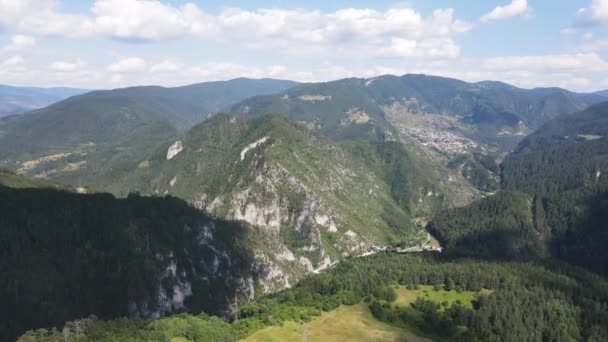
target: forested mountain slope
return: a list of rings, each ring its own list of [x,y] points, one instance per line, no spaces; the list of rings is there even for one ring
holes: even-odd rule
[[[608,167],[608,103],[600,103],[581,112],[556,118],[522,141],[514,153],[507,157],[502,164],[502,183],[504,191],[518,191],[514,193],[504,193],[485,199],[466,208],[447,212],[436,219],[434,229],[445,242],[456,247],[470,247],[471,241],[480,246],[485,246],[494,234],[499,234],[503,226],[520,232],[511,240],[511,244],[528,246],[528,252],[539,255],[552,255],[608,274],[608,255],[604,248],[608,242],[608,181],[604,172]],[[509,254],[505,248],[486,251],[485,255]],[[501,206],[509,208],[502,211]]]
[[[448,202],[441,185],[444,181],[428,171],[412,152],[398,142],[382,142],[351,145],[346,148],[279,115],[269,115],[254,119],[243,119],[220,114],[196,126],[175,141],[170,142],[149,157],[134,161],[131,171],[105,175],[94,186],[122,195],[135,191],[144,194],[168,194],[182,198],[217,217],[246,221],[263,231],[266,248],[260,251],[259,261],[277,267],[274,276],[266,280],[266,291],[276,290],[290,285],[307,273],[324,269],[347,256],[368,252],[374,247],[400,242],[410,246],[426,241],[427,235],[415,222],[414,217],[427,215]]]
[[[0,85],[0,117],[14,114],[18,114],[46,106],[69,97],[87,92],[89,90],[81,89],[60,87],[52,88],[20,87],[4,85]]]
[[[369,139],[374,140],[400,141],[408,145],[446,179],[453,179],[464,189],[466,182],[484,192],[496,191],[500,182],[497,162],[528,134],[545,122],[561,114],[576,112],[605,99],[598,94],[580,94],[557,88],[522,89],[499,82],[489,82],[469,83],[454,79],[433,76],[408,74],[400,77],[388,75],[367,79],[352,78],[322,83],[301,84],[278,94],[250,98],[230,108],[230,112],[247,117],[264,115],[268,113],[281,113],[297,121],[305,123],[309,128],[342,141]]]
[[[521,89],[499,82],[489,82],[469,83],[454,79],[423,75],[408,74],[401,76],[386,75],[369,79],[346,79],[323,83],[303,84],[285,91],[281,94],[254,97],[232,107],[232,112],[242,115],[261,115],[272,112],[282,113],[297,120],[308,122],[311,126],[335,136],[345,138],[355,136],[370,128],[370,124],[377,123],[382,129],[390,123],[405,135],[415,139],[423,139],[423,131],[434,132],[445,130],[452,131],[454,140],[469,140],[496,148],[522,138],[527,132],[536,128],[545,122],[561,114],[571,113],[603,100],[602,96],[594,94],[577,94],[558,88]]]
[[[337,309],[342,313],[355,304],[371,313],[375,319],[404,330],[414,331],[428,340],[445,341],[604,341],[608,336],[608,285],[604,279],[585,271],[563,265],[547,263],[494,262],[451,259],[438,256],[381,253],[370,257],[351,259],[326,272],[310,277],[288,290],[269,296],[262,297],[242,306],[238,318],[230,323],[203,314],[195,316],[185,314],[154,320],[117,320],[106,322],[87,319],[67,323],[59,331],[33,330],[22,336],[19,342],[50,341],[67,336],[67,341],[90,341],[109,340],[132,341],[229,341],[241,339],[265,328],[270,331],[292,330],[289,335],[266,333],[267,337],[283,341],[299,341],[306,332],[311,341],[320,336],[313,330],[317,320],[327,318],[327,313]],[[360,322],[353,320],[331,329],[332,319],[321,323],[327,331],[343,331],[337,336],[351,336],[351,330],[361,329]],[[432,299],[439,292],[458,298],[466,291],[479,293],[470,304],[459,300],[441,303]],[[397,304],[395,300],[406,287],[408,294],[421,293],[408,305]],[[417,292],[421,285],[434,285]],[[364,328],[373,329],[368,323]]]
[[[121,168],[123,163],[139,156],[148,154],[167,139],[174,136],[180,128],[189,127],[202,120],[226,106],[250,96],[278,92],[293,86],[295,82],[269,79],[237,79],[229,81],[203,83],[174,88],[152,87],[138,87],[92,92],[70,98],[42,109],[19,116],[0,119],[0,166],[10,168],[25,174],[49,177],[76,184],[85,182],[98,172],[103,170]]]
[[[7,341],[33,327],[46,327],[77,318],[93,315],[104,318],[127,316],[140,317],[154,317],[178,310],[224,314],[231,311],[230,304],[235,301],[253,298],[258,275],[266,271],[261,267],[255,268],[253,252],[258,241],[253,236],[255,231],[240,223],[214,219],[174,197],[149,198],[132,195],[124,199],[118,199],[108,194],[81,194],[48,188],[10,188],[0,184],[0,314],[0,340]]]

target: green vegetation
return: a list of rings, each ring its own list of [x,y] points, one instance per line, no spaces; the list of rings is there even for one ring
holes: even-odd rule
[[[506,258],[557,257],[608,275],[608,256],[605,247],[608,243],[608,232],[605,228],[608,217],[608,178],[603,174],[608,168],[608,105],[604,103],[590,108],[582,112],[557,118],[524,140],[515,152],[504,160],[501,166],[502,184],[504,191],[463,208],[449,210],[434,218],[430,228],[446,246],[449,253]],[[582,135],[591,135],[601,137],[591,140],[578,137]]]
[[[472,309],[472,303],[480,295],[486,295],[492,292],[484,289],[476,292],[472,291],[463,291],[461,287],[457,289],[454,282],[451,287],[447,285],[438,287],[429,285],[411,286],[398,286],[395,290],[397,296],[396,300],[391,303],[395,306],[406,307],[412,306],[419,297],[437,304],[441,304],[443,309],[457,303],[464,307]]]
[[[104,319],[130,315],[143,315],[162,314],[181,309],[197,312],[204,311],[217,314],[227,311],[229,298],[246,295],[232,279],[236,275],[256,278],[252,263],[256,239],[250,238],[252,231],[242,224],[210,218],[181,200],[172,197],[148,198],[132,195],[124,199],[117,199],[108,194],[83,195],[54,189],[31,188],[17,189],[0,186],[0,303],[0,340],[11,340],[28,328],[54,326],[73,319],[94,314]]]
[[[236,79],[229,81],[203,83],[174,88],[152,87],[137,87],[104,91],[95,91],[69,98],[42,109],[0,121],[0,167],[7,167],[15,170],[21,167],[23,162],[59,153],[70,153],[69,157],[51,163],[45,162],[27,171],[28,175],[43,175],[79,186],[83,183],[89,183],[105,174],[114,174],[122,170],[133,160],[149,155],[159,147],[165,145],[167,140],[175,137],[180,129],[188,128],[230,105],[251,96],[279,92],[293,86],[295,82],[267,79],[256,80],[248,79]],[[87,162],[79,170],[65,169],[69,162]],[[81,146],[86,143],[93,143],[94,147],[83,150]]]
[[[0,170],[0,339],[27,341],[213,341],[298,339],[305,323],[311,340],[324,338],[489,341],[599,341],[608,339],[608,282],[572,264],[608,274],[607,234],[608,208],[608,134],[607,105],[596,105],[576,115],[559,117],[523,141],[498,167],[494,152],[502,152],[524,132],[561,113],[595,102],[597,98],[554,89],[525,90],[487,82],[475,84],[419,75],[299,85],[280,94],[254,97],[232,107],[243,119],[221,113],[181,133],[213,108],[217,110],[240,97],[200,99],[201,94],[225,93],[234,82],[170,89],[147,87],[85,94],[33,113],[0,120],[0,160],[21,172],[54,180],[30,179]],[[401,136],[407,127],[393,126],[386,107],[394,104],[403,116],[430,114],[446,118],[445,127],[480,146],[474,153],[437,154]],[[426,241],[426,217],[432,218],[427,227],[447,249],[445,253],[394,254],[386,252],[363,258],[348,257],[377,246],[401,242],[407,246]],[[85,195],[67,191],[52,181],[61,180],[114,193]],[[469,183],[486,192],[500,191],[467,206],[447,209],[470,201],[480,194]],[[169,159],[168,146],[181,146]],[[240,219],[253,225],[220,219]]]
[[[78,341],[98,340],[89,331],[103,332],[106,340],[129,341],[154,339],[154,327],[163,326],[163,331],[170,331],[172,335],[158,340],[167,341],[174,337],[183,337],[193,341],[206,340],[195,336],[200,327],[207,326],[207,331],[227,333],[225,341],[248,337],[276,336],[289,338],[294,332],[294,326],[305,320],[312,333],[324,317],[337,317],[330,312],[344,305],[356,305],[367,297],[373,316],[398,327],[406,327],[434,339],[452,339],[457,337],[464,341],[487,340],[525,340],[535,335],[535,339],[560,341],[569,340],[604,340],[608,335],[608,283],[602,278],[577,268],[551,263],[494,262],[452,259],[430,254],[405,254],[382,253],[370,257],[352,259],[341,263],[327,272],[308,277],[292,288],[253,301],[240,308],[239,319],[228,325],[222,321],[204,316],[191,317],[184,315],[149,321],[121,320],[95,323],[79,335]],[[398,299],[403,290],[394,290],[394,283],[414,289],[422,285],[432,285],[433,289],[426,287],[419,289],[423,295],[407,307],[389,303],[396,299],[409,302],[408,296]],[[341,307],[348,315],[339,319],[337,324],[344,324],[345,330],[351,323],[355,330],[361,323],[361,315],[349,315],[361,308],[356,306],[351,308]],[[32,330],[20,340],[25,341],[36,332]],[[481,292],[472,302],[468,302],[472,294]],[[424,298],[424,291],[429,292],[430,301]],[[194,326],[181,323],[185,321],[193,322]],[[276,327],[269,330],[262,329],[269,326]]]
[[[246,219],[271,231],[280,230],[279,240],[275,234],[270,237],[267,252],[272,256],[285,245],[296,257],[303,256],[310,259],[314,268],[328,254],[335,260],[342,257],[342,252],[349,252],[363,240],[370,244],[385,245],[396,240],[415,245],[424,237],[424,231],[411,223],[411,218],[418,210],[419,186],[431,187],[432,182],[423,177],[423,171],[401,144],[389,143],[378,146],[378,151],[387,155],[378,157],[373,150],[372,161],[353,157],[351,150],[333,142],[280,115],[270,115],[248,120],[220,114],[196,126],[181,138],[183,151],[168,161],[166,156],[170,142],[143,160],[134,160],[128,172],[99,180],[96,187],[110,190],[118,195],[134,192],[151,195],[169,193],[205,208],[218,217]],[[291,267],[296,278],[304,274],[301,266],[281,265],[285,268]],[[386,165],[395,165],[384,173],[381,157],[387,160]],[[268,213],[272,220],[281,220],[271,225],[264,213]],[[362,149],[376,149],[362,143]],[[142,161],[147,167],[140,167]]]
[[[498,190],[499,184],[499,168],[496,162],[496,157],[492,155],[486,155],[476,153],[472,154],[462,154],[453,158],[448,162],[447,167],[454,169],[461,169],[462,174],[465,178],[479,189],[486,192]]]
[[[526,194],[518,192],[500,192],[495,195],[473,203],[467,207],[448,210],[434,218],[428,227],[431,233],[435,235],[450,254],[484,257],[515,258],[529,258],[535,256],[543,256],[545,252],[544,239],[542,228],[537,227],[534,220],[530,200]]]
[[[0,117],[14,114],[18,114],[39,108],[44,107],[68,97],[80,94],[88,90],[81,89],[60,87],[52,88],[19,87],[4,85],[0,85]]]
[[[401,340],[412,341],[428,341],[425,339],[405,330],[380,322],[372,316],[367,304],[363,303],[357,305],[347,306],[341,306],[334,310],[323,313],[318,317],[306,323],[307,341],[334,341],[339,342],[362,341],[397,341]],[[286,322],[281,325],[265,328],[244,339],[245,342],[282,341],[301,341],[304,328],[302,323]]]
[[[4,169],[0,169],[0,186],[15,188],[46,188],[67,189],[67,187],[58,183],[46,180],[47,179],[40,179],[25,177],[17,174],[9,170]]]
[[[414,113],[421,111],[428,113],[464,117],[463,123],[470,124],[471,130],[462,133],[479,142],[506,152],[523,137],[516,135],[497,135],[503,128],[516,129],[520,121],[526,126],[535,129],[548,120],[562,114],[570,113],[583,109],[588,105],[604,101],[604,97],[592,94],[578,94],[557,88],[550,88],[526,90],[496,82],[469,83],[453,79],[424,75],[409,74],[401,76],[386,75],[367,80],[354,78],[322,83],[302,84],[275,95],[258,96],[247,99],[231,107],[230,112],[245,116],[260,116],[269,113],[281,113],[297,121],[305,121],[323,133],[341,140],[359,139],[363,137],[376,137],[378,132],[393,131],[385,116],[385,108],[402,99],[414,99],[415,102],[404,102],[407,109]],[[355,107],[369,115],[370,121],[358,124],[343,124],[346,113]]]

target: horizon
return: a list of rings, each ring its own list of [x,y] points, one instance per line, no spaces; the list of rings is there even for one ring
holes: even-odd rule
[[[573,89],[551,86],[527,87],[521,87],[499,80],[481,80],[472,82],[455,78],[437,75],[413,73],[408,73],[400,75],[386,74],[369,77],[349,77],[332,80],[316,82],[301,82],[293,80],[281,78],[263,77],[256,78],[254,77],[238,77],[227,79],[220,79],[168,86],[157,84],[145,84],[129,85],[124,87],[108,88],[82,88],[66,86],[46,86],[24,85],[17,85],[0,83],[0,87],[5,86],[15,88],[29,88],[49,90],[52,89],[75,89],[89,91],[107,91],[131,88],[140,87],[150,87],[177,88],[190,86],[200,84],[219,82],[228,82],[241,79],[248,80],[269,80],[293,82],[298,85],[303,84],[314,84],[336,82],[349,79],[370,80],[375,78],[379,78],[387,76],[398,77],[402,77],[410,75],[415,75],[450,79],[465,82],[471,84],[477,84],[487,82],[498,83],[524,90],[547,89],[555,88],[577,93],[586,93],[591,94],[606,91],[608,91],[608,87],[586,91],[578,91]]]
[[[473,82],[495,80],[526,89],[541,87],[559,87],[578,92],[592,92],[608,88],[608,38],[605,30],[608,25],[608,0],[587,0],[576,2],[509,0],[494,0],[481,3],[467,0],[455,4],[445,0],[423,1],[340,1],[329,3],[314,0],[303,4],[288,1],[270,0],[217,2],[172,0],[160,1],[76,0],[0,1],[0,84],[36,87],[66,87],[86,89],[112,89],[153,84],[168,87],[242,77],[283,79],[301,82],[323,82],[353,77],[368,78],[384,75],[427,74]]]

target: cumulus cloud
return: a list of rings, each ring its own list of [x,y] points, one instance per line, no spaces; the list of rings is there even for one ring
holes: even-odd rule
[[[150,70],[152,73],[173,72],[180,70],[183,66],[184,65],[174,63],[168,60],[163,61],[155,64],[151,66]]]
[[[455,35],[472,29],[470,24],[454,18],[454,9],[436,9],[429,17],[424,17],[414,9],[400,6],[383,11],[366,8],[345,8],[330,12],[315,10],[281,9],[276,8],[249,10],[234,7],[224,8],[217,14],[209,14],[193,3],[175,6],[157,1],[115,0],[96,0],[88,14],[70,14],[59,11],[53,0],[24,0],[15,4],[11,1],[0,1],[0,26],[6,26],[16,31],[34,34],[74,37],[100,36],[127,41],[156,41],[175,38],[190,37],[233,44],[237,42],[243,46],[253,48],[277,47],[287,51],[305,48],[309,51],[327,50],[328,46],[337,48],[331,52],[373,51],[389,44],[395,39],[417,40],[417,50],[427,47],[433,52],[417,52],[414,56],[453,56],[452,42],[447,45],[436,45],[431,42],[447,41]],[[442,46],[446,46],[447,51],[438,53]]]
[[[109,65],[108,68],[109,71],[117,73],[134,72],[140,72],[145,70],[147,65],[145,61],[141,58],[137,57],[126,57],[128,58],[123,58],[116,62]]]
[[[592,0],[591,5],[586,8],[580,8],[577,13],[579,23],[584,24],[601,24],[608,25],[608,0]]]
[[[11,42],[3,49],[6,51],[13,51],[22,50],[22,49],[35,46],[36,42],[35,38],[31,36],[23,35],[15,35],[11,38]]]
[[[530,15],[532,10],[528,5],[527,0],[513,0],[510,4],[503,6],[499,6],[495,7],[492,11],[482,16],[480,19],[483,22],[488,22],[492,21],[505,19],[518,16],[526,15]]]
[[[76,71],[81,70],[86,66],[86,62],[80,59],[79,59],[74,62],[57,61],[53,63],[49,66],[51,70],[58,72],[72,72]]]
[[[14,66],[21,65],[24,63],[24,59],[21,56],[17,55],[9,58],[0,63],[0,69],[4,69],[8,67],[12,67]]]

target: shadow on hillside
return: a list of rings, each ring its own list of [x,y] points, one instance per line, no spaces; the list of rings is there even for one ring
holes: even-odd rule
[[[251,275],[252,255],[245,242],[249,229],[241,223],[212,219],[182,200],[172,197],[157,198],[132,195],[120,200],[109,194],[80,194],[50,189],[17,189],[0,187],[0,304],[0,340],[12,340],[27,329],[56,326],[66,321],[84,317],[94,314],[102,318],[125,316],[130,312],[129,303],[137,303],[141,315],[155,311],[161,282],[171,297],[174,284],[181,281],[189,283],[193,293],[185,303],[185,310],[196,312],[222,313],[226,310],[228,298],[233,299],[237,290],[231,275]],[[203,230],[207,229],[213,233],[213,239],[203,241]],[[174,276],[170,270],[172,261],[177,264]],[[217,259],[218,251],[226,251],[225,257]]]

